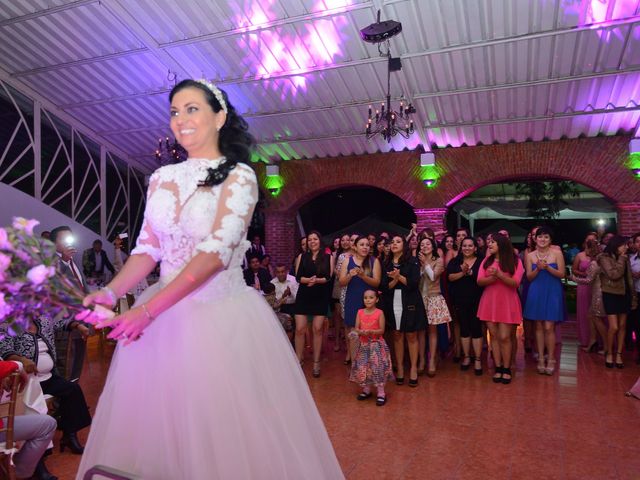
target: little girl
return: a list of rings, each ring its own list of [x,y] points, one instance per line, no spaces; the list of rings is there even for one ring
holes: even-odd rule
[[[362,387],[362,392],[357,396],[357,400],[366,400],[372,396],[371,385],[375,385],[377,389],[377,406],[383,406],[386,402],[386,395],[383,387],[388,380],[394,380],[389,349],[383,337],[385,326],[385,319],[382,310],[375,307],[378,301],[378,293],[368,288],[364,293],[363,301],[365,308],[358,310],[353,335],[358,335],[359,339],[356,349],[349,380],[354,382]]]

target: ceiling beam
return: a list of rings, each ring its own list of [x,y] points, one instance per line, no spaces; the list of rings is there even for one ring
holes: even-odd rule
[[[184,78],[191,78],[191,72],[187,71],[183,66],[164,50],[160,47],[151,34],[147,32],[143,25],[124,8],[120,0],[101,0],[101,4],[127,29],[146,47],[148,51],[170,71],[180,75]]]
[[[487,125],[496,125],[516,123],[529,122],[548,120],[554,120],[558,119],[589,115],[595,115],[615,113],[627,113],[636,111],[640,111],[640,105],[629,107],[619,107],[568,112],[553,112],[548,114],[509,118],[482,120],[463,122],[441,123],[425,124],[424,127],[428,129],[439,128],[437,129],[464,127],[469,127]]]
[[[500,119],[494,120],[486,120],[467,122],[428,124],[423,125],[424,129],[462,127],[482,125],[495,125],[513,123],[519,123],[532,121],[551,120],[570,117],[615,113],[624,113],[640,110],[640,105],[631,107],[617,107],[609,109],[597,109],[586,111],[567,112],[553,113],[542,115]],[[260,144],[301,142],[358,137],[365,137],[364,132],[348,132],[343,134],[322,136],[311,138],[297,137],[299,138],[286,138],[288,137],[260,140]]]
[[[87,5],[99,3],[99,0],[77,0],[61,5],[53,6],[45,9],[36,11],[28,14],[10,18],[0,21],[0,27],[4,27],[10,25],[30,20],[53,14]]]
[[[553,120],[570,117],[616,113],[625,113],[640,110],[640,105],[632,107],[617,107],[610,109],[595,109],[591,111],[565,112],[542,115],[479,121],[450,123],[428,124],[423,125],[426,130],[437,128],[439,129],[488,125],[495,125],[549,120]],[[320,141],[347,139],[352,138],[365,137],[364,132],[346,132],[339,134],[325,135],[313,137],[288,137],[264,139],[259,141],[258,146],[262,145],[292,143],[302,143]],[[139,154],[133,153],[132,158],[140,158],[152,156],[152,154]]]
[[[412,96],[413,100],[468,94],[506,90],[510,89],[553,84],[591,79],[621,76],[640,72],[640,66],[634,66],[618,71],[604,71],[572,76],[507,83],[490,86],[484,86],[424,93],[417,93]],[[243,113],[244,118],[263,118],[285,116],[294,114],[313,113],[356,107],[362,107],[381,102],[383,99],[341,103],[324,106],[293,109],[269,112]],[[121,130],[98,131],[102,135],[110,135],[142,132],[166,129],[168,125],[154,125]],[[392,102],[399,102],[402,97],[393,97]],[[62,105],[62,109],[70,109],[73,107]],[[409,95],[405,92],[405,99]],[[143,93],[138,96],[145,96]],[[153,95],[158,94],[154,91]]]
[[[640,23],[640,17],[636,16],[628,18],[594,24],[594,26],[584,26],[547,31],[489,40],[484,40],[467,44],[449,46],[431,50],[403,54],[399,57],[404,60],[435,55],[463,50],[490,46],[563,34],[629,24]],[[220,86],[233,85],[285,78],[341,68],[354,67],[382,62],[386,61],[386,57],[373,57],[363,59],[299,69],[265,75],[255,75],[248,77],[239,77],[223,79],[217,82]],[[69,104],[60,107],[66,109],[112,102],[111,97]],[[119,101],[140,97],[150,94],[154,95],[168,93],[170,89],[160,89],[150,93],[140,92],[114,97]],[[39,73],[53,69],[56,65],[37,69]],[[30,74],[28,73],[20,72],[13,75],[17,77]],[[91,59],[84,59],[82,63],[90,63]],[[116,55],[122,56],[126,51]]]
[[[363,9],[370,8],[373,2],[369,1],[367,2],[295,16],[289,17],[268,22],[262,24],[236,28],[229,30],[165,43],[157,44],[158,48],[165,49],[217,39],[225,38],[250,32],[253,33],[291,24],[336,16],[343,13]],[[13,74],[17,77],[27,76],[67,68],[78,65],[83,65],[89,63],[99,62],[147,52],[148,48],[141,48],[63,63],[32,69],[20,71]],[[94,2],[98,0],[90,0]]]
[[[62,110],[50,101],[34,90],[15,78],[12,78],[10,74],[0,67],[0,79],[33,100],[38,101],[45,109],[83,134],[105,147],[112,153],[118,156],[133,166],[139,169],[146,174],[149,170],[148,166],[133,159],[119,147],[108,141],[91,129],[80,122],[70,114]]]

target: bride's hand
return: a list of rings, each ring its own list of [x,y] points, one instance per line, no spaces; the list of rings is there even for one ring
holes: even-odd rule
[[[141,337],[144,330],[150,324],[152,320],[141,307],[136,307],[112,319],[101,322],[95,326],[98,328],[112,327],[114,329],[109,333],[108,338],[118,340],[124,340],[124,347],[132,342],[137,340]]]
[[[101,289],[86,296],[83,300],[83,306],[87,308],[75,316],[76,319],[94,325],[104,321],[107,318],[111,318],[113,317],[106,312],[112,310],[115,305],[114,297],[107,289]],[[99,306],[104,308],[96,308]]]

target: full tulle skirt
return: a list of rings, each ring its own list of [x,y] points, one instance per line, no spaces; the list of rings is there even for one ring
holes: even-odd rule
[[[342,479],[343,475],[304,376],[282,327],[261,295],[252,289],[243,289],[232,295],[205,302],[187,298],[160,315],[145,331],[142,339],[125,347],[118,345],[92,425],[86,449],[76,478],[81,479],[85,471],[97,464],[109,466],[152,480],[208,479]],[[137,303],[142,303],[156,292],[155,286],[146,291]]]

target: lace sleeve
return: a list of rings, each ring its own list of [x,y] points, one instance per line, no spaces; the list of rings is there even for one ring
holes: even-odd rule
[[[158,177],[155,172],[151,177],[147,194],[147,207],[146,207],[142,226],[137,240],[136,247],[131,251],[131,255],[138,255],[147,254],[157,262],[160,262],[161,258],[161,253],[159,241],[148,222],[147,217],[147,210],[149,207],[149,200],[156,191],[158,187],[159,181]]]
[[[228,266],[235,248],[242,242],[245,237],[258,197],[258,190],[255,174],[249,166],[244,164],[238,164],[231,172],[223,184],[219,195],[217,212],[212,226],[211,233],[196,246],[196,250],[207,253],[217,253],[224,266]]]

